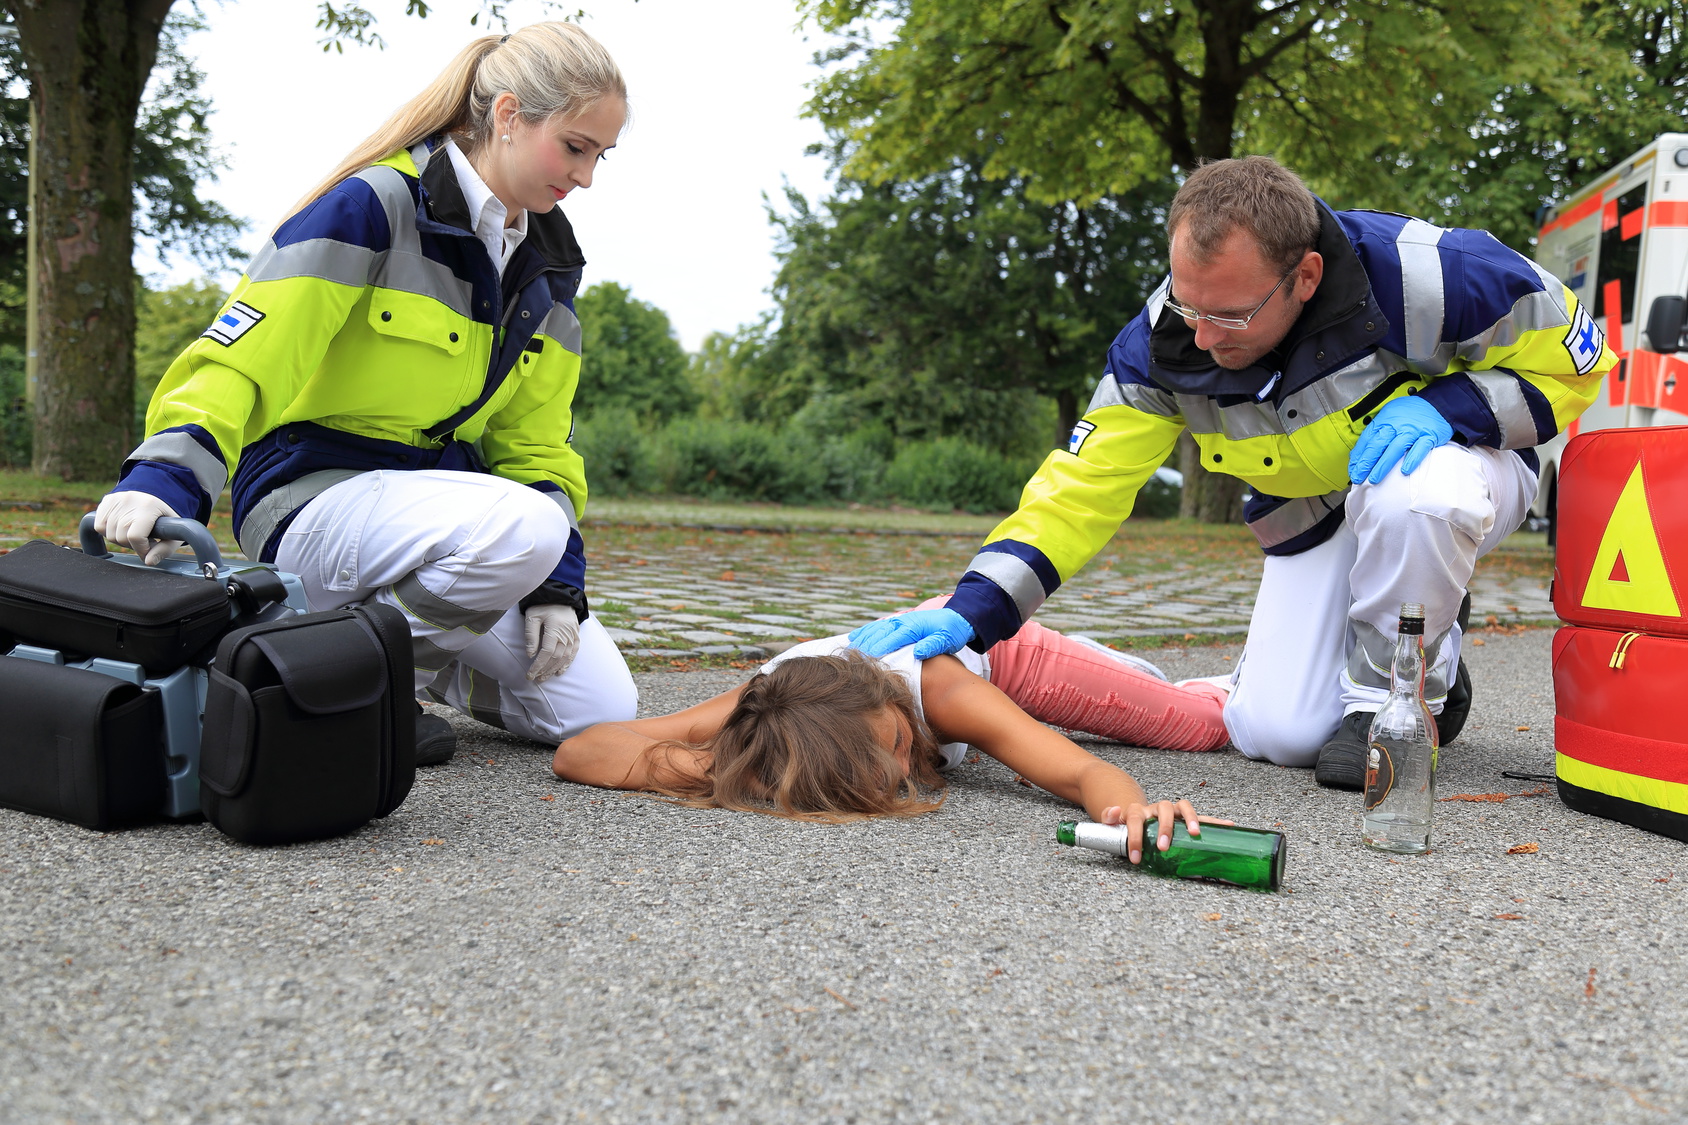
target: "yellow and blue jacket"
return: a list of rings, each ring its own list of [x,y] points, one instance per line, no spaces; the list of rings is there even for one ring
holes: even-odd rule
[[[473,230],[464,194],[437,140],[398,152],[350,177],[281,225],[250,264],[214,323],[167,369],[148,407],[145,439],[124,464],[118,490],[144,490],[203,522],[225,485],[231,488],[235,534],[249,556],[272,562],[280,535],[306,501],[339,481],[362,471],[438,469],[492,472],[550,495],[570,521],[569,549],[548,581],[523,601],[571,604],[584,617],[585,561],[577,520],[587,498],[583,461],[572,448],[572,404],[580,373],[581,329],[572,307],[585,261],[562,212],[529,213],[529,232],[501,273]]]
[[[1244,518],[1268,554],[1295,554],[1325,541],[1343,521],[1350,451],[1379,408],[1396,397],[1415,393],[1438,409],[1463,445],[1512,450],[1537,469],[1533,447],[1549,440],[1590,405],[1615,358],[1588,312],[1562,283],[1482,231],[1440,228],[1405,216],[1366,211],[1333,212],[1320,206],[1323,281],[1278,349],[1247,370],[1224,370],[1195,345],[1193,329],[1166,307],[1166,282],[1109,347],[1107,369],[1066,447],[1052,452],[1024,489],[1019,508],[992,531],[947,603],[973,624],[980,652],[1015,632],[1057,588],[1088,562],[1127,518],[1140,488],[1169,455],[1181,430],[1191,431],[1206,469],[1242,478],[1250,490]]]

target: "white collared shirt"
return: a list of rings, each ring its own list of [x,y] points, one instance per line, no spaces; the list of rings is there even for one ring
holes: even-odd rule
[[[514,226],[506,226],[508,211],[479,175],[453,139],[447,138],[446,146],[472,221],[472,231],[486,247],[501,276],[512,255],[525,238],[528,230],[528,215],[525,209],[520,212]]]

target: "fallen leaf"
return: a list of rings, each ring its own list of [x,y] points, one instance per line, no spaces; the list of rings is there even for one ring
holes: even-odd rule
[[[1523,920],[1524,916],[1516,913],[1500,913],[1493,916],[1498,920]]]
[[[626,940],[630,942],[639,940],[639,935],[636,933],[631,933]]]
[[[1472,642],[1475,646],[1482,647],[1487,643],[1481,638],[1473,638]]]
[[[1521,725],[1514,728],[1518,732],[1527,732],[1532,729],[1527,725]]]
[[[422,845],[443,845],[446,841],[442,838],[429,838],[421,841]]]
[[[648,560],[635,560],[633,563],[634,566],[644,566],[648,565]]]
[[[1506,850],[1506,854],[1512,855],[1525,854],[1535,854],[1539,852],[1539,843],[1531,842],[1517,845],[1510,847]]]
[[[540,797],[541,801],[554,802],[556,799],[555,795],[547,794]]]
[[[1666,877],[1654,879],[1654,882],[1664,884],[1670,882],[1674,875],[1674,869],[1665,876]]]
[[[1029,788],[1036,788],[1036,786],[1022,775],[1015,773],[1014,780],[1020,785]]]
[[[731,582],[736,580],[736,573],[730,569],[721,573],[719,576],[719,581]]]
[[[1591,967],[1589,971],[1587,981],[1585,987],[1585,996],[1591,998],[1595,995],[1597,990],[1594,985],[1594,981],[1596,973],[1596,967]]]
[[[1516,793],[1494,793],[1478,794],[1464,793],[1451,795],[1436,799],[1440,802],[1456,801],[1465,802],[1499,802],[1515,797],[1526,797],[1546,794],[1549,790],[1548,786],[1544,785],[1537,788]]]
[[[1498,616],[1491,614],[1485,616],[1485,624],[1492,626],[1498,624]]]
[[[1222,914],[1218,913],[1209,913],[1204,916],[1206,920],[1212,922],[1222,920]]]

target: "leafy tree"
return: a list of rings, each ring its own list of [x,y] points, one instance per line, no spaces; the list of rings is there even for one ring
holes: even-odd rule
[[[575,301],[582,327],[584,359],[576,402],[583,412],[617,408],[662,421],[692,411],[696,404],[696,395],[686,378],[687,358],[664,311],[633,297],[628,289],[614,282],[602,282],[584,291]]]
[[[775,217],[783,233],[782,264],[773,288],[783,314],[778,332],[793,381],[807,389],[812,400],[804,411],[884,424],[901,441],[956,435],[1009,454],[1041,451],[1070,431],[1094,385],[1100,358],[1126,316],[1145,299],[1165,268],[1161,226],[1171,187],[1163,181],[1125,197],[1103,197],[1086,206],[1033,203],[1023,177],[987,180],[981,160],[957,160],[946,170],[915,180],[866,185],[847,178],[818,209],[789,192],[790,214]],[[1039,419],[1041,398],[1055,400],[1055,417]]]
[[[1386,183],[1365,192],[1367,203],[1421,214],[1435,221],[1483,228],[1520,252],[1530,253],[1539,225],[1537,216],[1542,205],[1559,201],[1662,132],[1682,130],[1688,103],[1688,5],[1683,1],[1590,0],[1584,4],[1582,25],[1604,50],[1574,75],[1578,97],[1565,97],[1562,90],[1520,81],[1504,83],[1489,106],[1466,126],[1479,145],[1477,152],[1448,155],[1423,145],[1378,149],[1378,166],[1391,170]]]
[[[849,63],[822,80],[810,108],[827,126],[853,146],[847,171],[871,182],[917,179],[982,151],[986,177],[1023,176],[1028,199],[1090,202],[1239,151],[1276,151],[1320,187],[1351,184],[1382,193],[1389,171],[1372,163],[1380,150],[1423,152],[1439,149],[1447,162],[1475,158],[1482,146],[1467,125],[1489,107],[1506,82],[1525,83],[1575,104],[1581,97],[1578,74],[1607,66],[1603,43],[1583,35],[1583,13],[1574,0],[1475,0],[1452,6],[1433,0],[1181,0],[1133,4],[1102,0],[1027,5],[1019,0],[804,0],[803,11],[818,26],[845,38],[831,58]],[[1240,515],[1241,482],[1198,472],[1193,442],[1184,443],[1185,514],[1233,520]],[[885,21],[895,21],[894,33],[876,42]]]

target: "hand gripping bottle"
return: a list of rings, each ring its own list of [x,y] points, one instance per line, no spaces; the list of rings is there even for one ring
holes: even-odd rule
[[[1388,852],[1419,853],[1429,851],[1438,749],[1438,728],[1422,695],[1425,675],[1423,605],[1408,603],[1402,605],[1391,675],[1391,693],[1371,724],[1367,754],[1361,839],[1370,847]]]
[[[1213,880],[1253,889],[1276,891],[1280,887],[1285,859],[1285,841],[1282,832],[1209,824],[1202,825],[1200,836],[1191,836],[1181,819],[1173,824],[1170,849],[1162,851],[1157,848],[1158,824],[1154,818],[1145,822],[1141,869],[1160,877]],[[1128,828],[1089,822],[1063,821],[1057,827],[1056,840],[1064,845],[1084,847],[1123,857],[1129,857]]]

